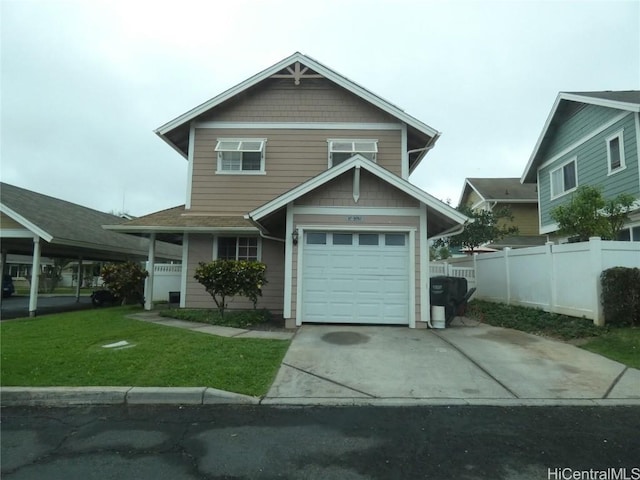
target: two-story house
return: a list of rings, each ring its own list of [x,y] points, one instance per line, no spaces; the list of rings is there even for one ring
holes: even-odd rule
[[[212,308],[212,299],[193,276],[198,263],[218,258],[259,260],[267,264],[267,280],[258,306],[283,315],[289,327],[311,322],[403,324],[412,327],[425,327],[430,318],[429,295],[428,238],[458,231],[468,218],[410,183],[409,177],[438,139],[439,133],[394,105],[307,56],[296,53],[158,128],[156,133],[189,162],[186,205],[142,217],[109,229],[158,238],[178,237],[183,247],[183,269],[181,307]],[[237,298],[230,308],[249,305]]]
[[[502,249],[506,247],[519,248],[543,245],[547,238],[538,234],[538,203],[537,184],[522,184],[519,178],[466,178],[464,184],[458,205],[463,205],[475,210],[497,211],[502,208],[508,208],[513,218],[500,220],[499,225],[518,227],[518,234],[495,240],[485,246],[494,249]]]
[[[601,188],[605,198],[612,198],[621,193],[628,193],[640,200],[640,169],[639,165],[640,147],[640,91],[604,91],[594,92],[559,93],[521,178],[524,184],[537,184],[539,204],[539,230],[541,234],[547,234],[556,239],[558,226],[551,217],[551,209],[569,200],[572,193],[581,185],[589,185]],[[630,214],[630,220],[622,234],[621,240],[640,241],[640,202],[636,202],[636,209]]]

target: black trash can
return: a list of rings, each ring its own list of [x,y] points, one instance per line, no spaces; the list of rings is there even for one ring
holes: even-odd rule
[[[441,306],[445,307],[445,321],[448,326],[456,315],[459,305],[465,303],[468,286],[466,278],[446,276],[438,276],[430,278],[430,302],[432,306]]]
[[[180,292],[178,291],[172,291],[174,292],[169,292],[169,303],[172,304],[179,304],[180,302]]]

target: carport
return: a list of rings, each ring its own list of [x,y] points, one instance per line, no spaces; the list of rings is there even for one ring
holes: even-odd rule
[[[83,260],[122,262],[126,261],[144,261],[148,259],[152,271],[155,260],[166,261],[180,261],[182,257],[181,247],[170,243],[156,241],[155,237],[146,238],[136,237],[105,230],[101,225],[123,223],[125,219],[52,197],[41,194],[4,183],[0,183],[0,230],[1,250],[0,271],[4,273],[7,254],[19,254],[32,256],[32,279],[30,285],[29,316],[35,316],[37,312],[39,278],[33,272],[40,272],[40,257],[63,258],[73,258],[78,260],[80,274]],[[82,280],[80,277],[75,297],[79,297]],[[146,295],[147,307],[151,305],[151,295]],[[152,274],[146,289],[152,288]]]

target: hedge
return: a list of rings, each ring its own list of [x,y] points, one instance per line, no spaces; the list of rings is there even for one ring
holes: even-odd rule
[[[605,320],[607,324],[620,326],[625,325],[640,325],[640,268],[615,267],[603,271],[601,275],[602,295],[602,301]]]

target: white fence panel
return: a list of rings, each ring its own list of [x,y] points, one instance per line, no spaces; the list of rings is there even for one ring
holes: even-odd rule
[[[476,287],[475,269],[473,266],[469,267],[463,267],[451,265],[447,263],[434,263],[430,263],[430,277],[439,276],[450,276],[460,278],[466,278],[468,289]]]
[[[507,285],[511,302],[524,306],[543,309],[550,304],[551,290],[548,275],[550,260],[547,256],[547,247],[534,247],[509,251],[507,259],[509,271],[508,272]]]
[[[169,292],[179,292],[181,289],[182,264],[154,264],[154,276],[152,301],[169,301]]]

